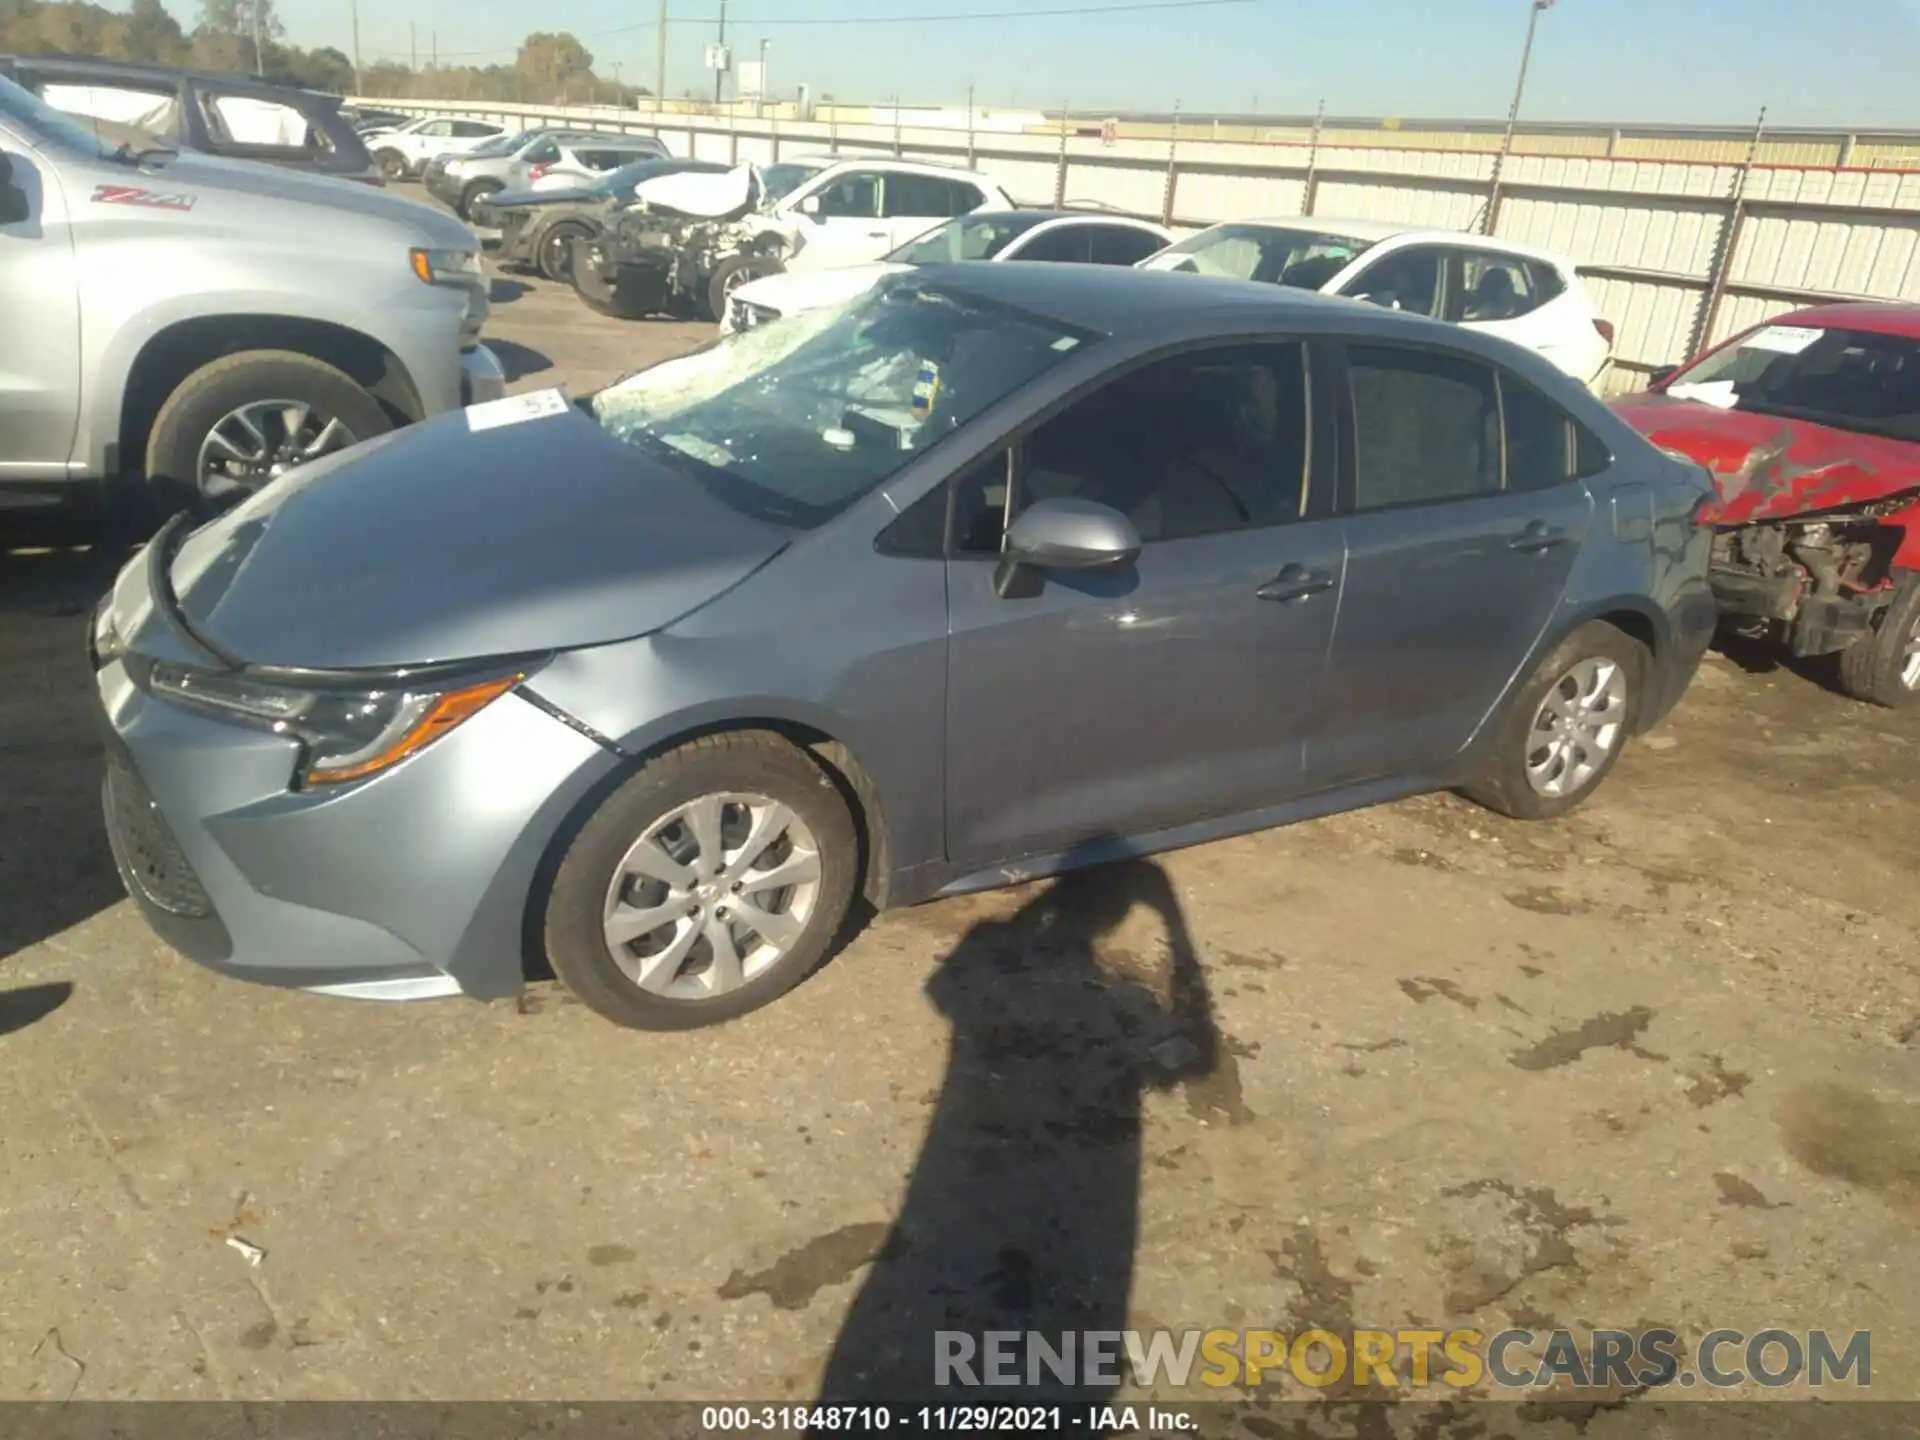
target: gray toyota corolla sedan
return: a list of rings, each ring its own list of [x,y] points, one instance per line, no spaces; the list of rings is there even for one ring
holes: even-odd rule
[[[1665,715],[1687,685],[1713,629],[1701,472],[1656,450],[1541,359],[1451,326],[1271,287],[1111,269],[1012,264],[915,271],[850,302],[730,337],[572,402],[552,391],[476,407],[293,471],[193,535],[166,530],[125,568],[92,625],[97,684],[111,732],[106,817],[125,883],[159,934],[191,958],[247,978],[363,996],[511,995],[541,958],[590,1006],[625,1025],[678,1028],[735,1016],[777,997],[824,957],[856,895],[893,907],[1450,786],[1519,818],[1561,815],[1595,791],[1631,736]]]

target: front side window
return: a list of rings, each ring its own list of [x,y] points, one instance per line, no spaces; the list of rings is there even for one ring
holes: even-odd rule
[[[1284,523],[1299,518],[1305,507],[1309,404],[1304,346],[1278,342],[1195,351],[1150,363],[1086,395],[1030,433],[1021,444],[1015,512],[1043,498],[1075,497],[1100,502],[1127,515],[1146,544]],[[995,508],[990,495],[977,502],[957,496],[955,533],[964,542],[988,537],[997,551],[1000,533],[988,521]]]
[[[993,259],[1019,237],[1043,221],[1046,216],[964,215],[937,226],[894,250],[885,258],[891,262],[921,265],[956,263]]]
[[[872,172],[853,172],[831,181],[817,193],[818,205],[817,214],[820,219],[843,218],[879,218],[879,176]]]
[[[417,133],[423,136],[438,138],[452,137],[453,131],[453,122],[446,120],[434,120],[420,127]]]
[[[1535,291],[1532,267],[1522,259],[1485,252],[1462,252],[1453,257],[1454,268],[1449,287],[1445,319],[1459,323],[1491,323],[1518,318],[1537,308],[1541,301]]]
[[[1768,323],[1677,374],[1665,387],[1666,395],[1732,409],[1806,420],[1840,429],[1910,441],[1920,441],[1920,338],[1839,328]]]
[[[1381,307],[1431,317],[1435,312],[1440,286],[1442,251],[1433,246],[1412,246],[1388,254],[1342,285],[1341,293],[1362,298]]]
[[[95,128],[76,119],[14,82],[0,76],[0,118],[10,122],[30,140],[62,152],[87,158],[110,158],[121,152],[123,141],[103,126],[103,133],[96,133]],[[151,141],[150,135],[125,127],[124,143],[132,147],[136,139]]]
[[[688,475],[724,503],[770,523],[805,528],[819,525],[876,487],[940,439],[1077,351],[1087,337],[1046,318],[916,283],[903,274],[846,303],[792,315],[777,325],[755,327],[615,383],[593,398],[592,414],[606,432]]]
[[[1090,257],[1090,227],[1078,225],[1060,225],[1035,236],[1016,251],[1013,257],[1023,261],[1071,263],[1086,263]]]
[[[1367,242],[1300,229],[1262,225],[1228,224],[1213,228],[1167,248],[1155,256],[1149,268],[1286,285],[1317,291],[1369,247]]]
[[[1133,266],[1163,247],[1163,239],[1153,232],[1129,226],[1107,224],[1093,227],[1090,263],[1119,266]]]
[[[116,83],[68,82],[53,80],[41,87],[41,98],[56,109],[74,117],[114,148],[131,134],[150,137],[154,142],[177,146],[182,136],[182,114],[176,90],[135,87]]]
[[[1493,372],[1483,364],[1452,355],[1390,346],[1354,345],[1348,348],[1353,427],[1353,509],[1363,511],[1497,493],[1501,487],[1502,446],[1498,400]]]

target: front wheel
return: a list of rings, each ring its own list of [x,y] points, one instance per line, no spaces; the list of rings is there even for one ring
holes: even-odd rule
[[[579,1000],[615,1023],[642,1029],[687,1029],[732,1018],[771,1002],[801,980],[822,960],[845,918],[855,887],[860,847],[848,806],[828,772],[784,738],[765,732],[728,732],[697,739],[651,760],[603,802],[569,846],[556,872],[544,913],[544,944],[555,975]]]
[[[408,172],[407,160],[403,153],[395,149],[387,148],[376,152],[375,157],[384,178],[390,182],[397,182],[404,179]]]
[[[1880,613],[1875,629],[1857,638],[1839,654],[1839,676],[1842,689],[1851,697],[1891,709],[1915,703],[1920,694],[1920,572],[1909,572],[1899,581],[1890,604]]]
[[[1637,718],[1650,657],[1644,646],[1609,623],[1592,621],[1573,632],[1544,659],[1515,694],[1490,741],[1480,776],[1462,788],[1462,793],[1486,807],[1516,819],[1549,819],[1568,813],[1592,795],[1616,763]]]
[[[313,357],[289,351],[255,350],[224,356],[188,374],[161,406],[148,437],[145,468],[150,484],[211,511],[238,501],[286,471],[390,430],[393,424],[379,402],[346,373]]]
[[[462,219],[473,220],[475,207],[488,196],[499,192],[504,188],[498,180],[482,179],[469,182],[460,193],[455,208]]]
[[[541,275],[550,280],[565,281],[571,277],[572,252],[575,244],[589,233],[584,227],[569,224],[552,226],[539,240],[536,256],[536,267]]]
[[[706,298],[709,313],[705,318],[716,321],[724,317],[731,294],[741,286],[751,281],[781,272],[784,267],[777,259],[763,255],[737,255],[721,262],[714,270],[709,280]]]

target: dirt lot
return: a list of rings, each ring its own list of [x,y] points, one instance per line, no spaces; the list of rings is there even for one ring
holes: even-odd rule
[[[162,949],[118,892],[95,817],[96,757],[78,618],[116,561],[100,546],[0,555],[0,1050],[6,1102],[0,1211],[16,1259],[0,1272],[0,1398],[806,1397],[833,1371],[930,1360],[929,1330],[993,1326],[943,1293],[990,1278],[1002,1325],[1175,1327],[1670,1326],[1692,1342],[1713,1327],[1872,1330],[1874,1396],[1920,1398],[1920,884],[1920,722],[1840,700],[1819,677],[1716,654],[1665,731],[1634,746],[1599,800],[1568,822],[1522,827],[1440,796],[1210,846],[1145,864],[878,917],[810,982],[772,1009],[711,1033],[623,1034],[543,985],[521,1004],[382,1007],[251,987],[205,974]],[[522,387],[593,384],[703,337],[703,328],[602,321],[544,281],[504,282],[492,332]],[[989,1177],[995,1143],[1044,1152],[1044,1169],[1011,1189]],[[1631,1412],[1609,1412],[1590,1433],[1634,1434]],[[265,1248],[251,1267],[227,1237]]]

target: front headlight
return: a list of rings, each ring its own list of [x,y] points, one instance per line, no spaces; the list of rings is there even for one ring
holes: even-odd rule
[[[146,681],[152,692],[204,713],[294,737],[302,743],[301,782],[308,787],[347,782],[378,774],[431,744],[524,680],[532,667],[434,682],[394,681],[380,688],[310,687],[265,681],[240,675],[154,663]]]
[[[425,283],[441,285],[475,286],[484,282],[477,252],[469,249],[431,248],[415,248],[410,251],[410,265],[416,277]]]

